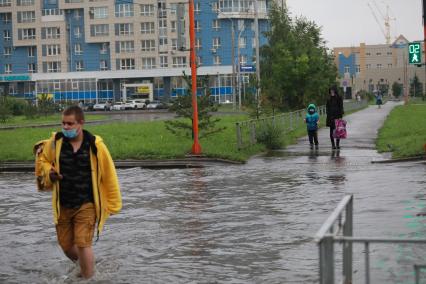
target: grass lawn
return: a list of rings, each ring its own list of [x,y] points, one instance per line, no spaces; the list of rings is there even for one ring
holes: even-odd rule
[[[426,142],[426,104],[416,101],[416,104],[409,104],[405,106],[399,106],[393,109],[382,127],[379,131],[379,135],[376,144],[379,152],[392,152],[392,157],[394,158],[411,157],[425,154],[424,145]]]
[[[42,116],[34,118],[29,119],[24,116],[15,116],[11,117],[8,121],[4,123],[0,123],[0,127],[5,126],[35,125],[39,124],[56,123],[60,124],[59,123],[61,120],[61,114],[60,113],[46,116]],[[86,121],[100,120],[104,120],[108,117],[105,115],[87,115],[86,113],[85,117]]]

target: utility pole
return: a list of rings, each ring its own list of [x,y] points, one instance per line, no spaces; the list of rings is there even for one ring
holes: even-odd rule
[[[256,62],[256,67],[257,87],[256,91],[257,95],[256,94],[257,101],[257,106],[259,109],[260,105],[260,101],[261,103],[260,96],[261,91],[260,88],[260,62],[259,41],[259,37],[258,16],[258,1],[254,0],[254,9],[255,17],[254,22],[255,30],[255,34]]]
[[[235,87],[236,89],[235,78],[235,38],[234,21],[230,19],[231,25],[231,46],[232,52],[231,50],[232,70],[232,80],[231,80],[233,88],[232,90],[233,98],[233,110],[237,109],[236,108],[236,92]]]
[[[189,21],[190,39],[190,56],[191,68],[192,90],[192,96],[193,118],[193,132],[194,140],[192,148],[192,154],[197,155],[201,155],[201,147],[199,143],[198,130],[198,117],[197,94],[197,71],[196,60],[195,37],[195,31],[194,8],[194,0],[189,0],[189,17],[190,23]]]

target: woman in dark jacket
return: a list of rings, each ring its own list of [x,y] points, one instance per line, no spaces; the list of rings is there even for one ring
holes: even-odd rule
[[[326,121],[326,126],[330,127],[330,137],[333,150],[334,149],[340,149],[340,139],[334,138],[333,136],[333,132],[335,128],[335,119],[343,118],[342,117],[344,113],[343,104],[343,99],[339,96],[337,87],[335,86],[334,86],[329,89],[329,94],[330,96],[326,104],[326,112],[327,116]]]

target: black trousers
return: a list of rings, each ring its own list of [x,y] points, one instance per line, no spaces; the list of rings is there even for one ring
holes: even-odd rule
[[[337,146],[335,145],[339,146],[340,142],[340,139],[334,138],[333,136],[333,132],[335,128],[335,124],[333,123],[331,127],[330,125],[330,138],[332,146]],[[335,142],[336,140],[336,144]]]
[[[308,133],[309,141],[311,145],[315,143],[315,145],[318,145],[318,134],[317,130],[308,130]]]

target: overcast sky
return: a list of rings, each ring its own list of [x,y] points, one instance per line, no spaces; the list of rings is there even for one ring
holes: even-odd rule
[[[370,9],[367,4],[370,2],[384,30],[384,21],[374,5],[372,0],[286,0],[290,13],[294,16],[298,16],[302,15],[322,26],[322,34],[327,43],[327,47],[357,46],[362,42],[369,44],[380,44],[385,43],[385,38]],[[386,16],[386,5],[389,5],[389,15],[396,20],[391,20],[391,41],[395,40],[395,36],[402,34],[410,41],[423,40],[422,11],[422,0],[375,0],[381,11]]]

